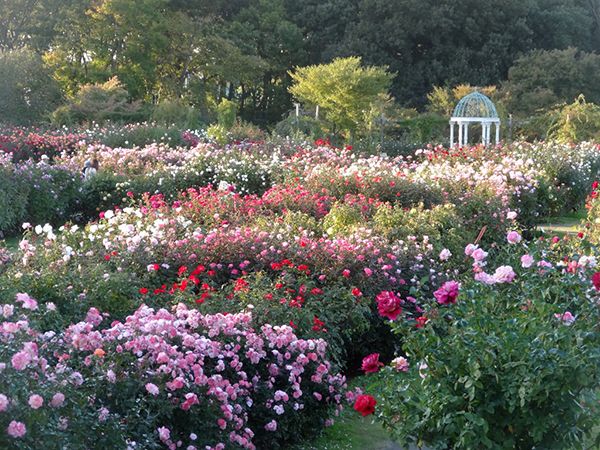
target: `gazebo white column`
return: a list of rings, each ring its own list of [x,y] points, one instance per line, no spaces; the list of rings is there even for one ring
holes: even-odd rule
[[[452,121],[450,121],[450,147],[452,148],[454,145],[454,122]]]
[[[464,145],[462,144],[463,140],[463,124],[460,122],[458,122],[458,145],[460,146]]]
[[[500,123],[496,123],[495,125],[496,129],[496,145],[498,145],[500,141]]]
[[[469,123],[467,122],[464,124],[465,130],[464,134],[463,132],[464,141],[463,146],[467,146],[468,145],[469,133]]]

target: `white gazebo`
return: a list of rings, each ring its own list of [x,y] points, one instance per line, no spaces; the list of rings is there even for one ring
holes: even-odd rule
[[[474,123],[481,125],[482,131],[482,143],[488,146],[491,142],[491,133],[492,125],[495,125],[495,143],[498,144],[500,140],[500,126],[501,122],[494,104],[487,96],[475,91],[461,99],[457,105],[450,120],[450,147],[457,145],[462,146],[468,145],[469,139],[469,126]],[[458,125],[458,141],[455,145],[455,125]]]

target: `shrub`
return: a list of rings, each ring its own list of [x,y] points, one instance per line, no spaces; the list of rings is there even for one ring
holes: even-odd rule
[[[17,176],[10,166],[4,166],[0,164],[0,233],[4,233],[15,230],[22,223],[26,216],[27,203],[30,187],[23,179]]]
[[[76,123],[90,122],[103,123],[107,121],[130,122],[143,120],[147,114],[139,102],[130,103],[128,92],[115,76],[104,83],[84,85],[69,103],[61,107],[54,112],[52,118],[54,125],[68,125]]]
[[[152,120],[155,122],[164,126],[169,126],[176,125],[181,128],[186,129],[196,129],[201,127],[200,114],[195,108],[180,101],[163,101],[154,107],[152,114]]]
[[[590,241],[597,245],[600,245],[600,188],[599,181],[595,181],[592,185],[592,191],[587,201],[586,206],[588,210],[588,213],[585,225],[585,229]]]
[[[413,443],[435,449],[510,448],[520,449],[543,448],[581,448],[584,437],[597,425],[597,407],[595,398],[600,372],[598,292],[590,280],[590,258],[582,255],[584,249],[553,244],[529,247],[512,246],[496,257],[504,266],[497,269],[495,275],[480,273],[476,276],[481,282],[471,280],[464,283],[457,298],[435,292],[436,301],[425,303],[423,315],[427,320],[416,329],[414,318],[401,319],[393,324],[394,331],[402,338],[402,349],[410,364],[408,372],[387,367],[378,380],[380,388],[380,416],[384,424],[403,443]],[[554,263],[564,257],[569,261],[567,271]],[[512,281],[512,267],[525,266]],[[529,260],[519,258],[527,251]]]

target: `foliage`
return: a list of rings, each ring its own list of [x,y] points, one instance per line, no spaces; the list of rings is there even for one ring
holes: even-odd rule
[[[508,105],[513,112],[526,116],[571,100],[583,94],[588,101],[595,103],[600,102],[600,91],[597,87],[600,82],[599,76],[600,70],[600,55],[589,53],[572,48],[561,50],[536,50],[517,59],[508,73],[508,80],[503,86],[503,90],[508,94],[509,100]]]
[[[73,124],[85,122],[94,122],[102,124],[108,121],[127,122],[138,121],[144,117],[145,113],[140,102],[130,103],[128,93],[117,78],[114,77],[104,83],[84,85],[67,105],[62,106],[53,113],[52,120],[57,125]]]
[[[289,74],[295,82],[289,90],[296,98],[311,105],[319,105],[325,113],[327,118],[333,125],[333,132],[345,132],[353,134],[359,131],[363,120],[363,111],[369,110],[381,94],[387,93],[393,76],[388,73],[385,67],[362,67],[360,58],[356,57],[334,59],[330,64],[326,64],[297,68]]]
[[[514,267],[524,265],[514,281],[492,281],[484,277],[464,283],[455,305],[444,306],[432,301],[423,314],[429,319],[422,329],[415,329],[414,320],[400,320],[392,326],[402,340],[402,350],[411,363],[408,372],[386,368],[380,377],[380,416],[385,424],[401,442],[426,445],[430,448],[506,448],[529,449],[536,447],[567,448],[582,448],[584,438],[596,424],[597,413],[594,399],[599,375],[597,291],[590,280],[589,258],[584,248],[541,244],[529,248],[507,249],[495,257],[500,263]],[[553,264],[564,256],[569,260],[569,269]],[[519,260],[524,251],[532,262]]]
[[[590,241],[596,245],[600,245],[600,186],[599,181],[596,180],[592,185],[592,190],[587,200],[586,206],[588,210],[588,214],[585,223],[585,227],[584,229]]]
[[[563,106],[562,108],[557,109],[551,113],[554,117],[554,121],[548,132],[548,137],[564,143],[570,143],[595,140],[599,137],[598,130],[600,126],[600,107],[593,103],[588,103],[582,94],[572,104]]]
[[[195,129],[200,128],[201,122],[200,112],[192,106],[187,105],[181,101],[172,101],[166,100],[155,106],[152,112],[152,120],[157,123],[164,126],[171,126],[175,125],[180,128]],[[136,145],[141,145],[152,142],[151,141]]]
[[[2,107],[0,111],[0,123],[13,124],[27,124],[34,123],[44,120],[49,113],[57,107],[61,100],[61,94],[58,86],[51,77],[49,71],[45,68],[39,55],[28,49],[7,51],[0,51],[0,103]]]

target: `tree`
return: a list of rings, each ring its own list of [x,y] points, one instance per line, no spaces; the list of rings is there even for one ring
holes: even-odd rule
[[[61,96],[60,89],[44,66],[41,57],[33,51],[25,49],[10,51],[0,51],[0,106],[0,123],[23,124],[28,124],[43,120],[60,102]]]
[[[340,42],[337,52],[338,56],[359,55],[369,64],[386,65],[398,73],[392,88],[392,94],[399,100],[415,106],[424,106],[426,94],[435,86],[465,83],[480,86],[497,84],[505,78],[515,59],[521,54],[535,48],[564,48],[571,45],[583,48],[590,43],[591,25],[590,15],[581,5],[581,0],[505,0],[499,8],[497,0],[465,0],[458,2],[454,0],[360,0],[356,16],[347,26],[345,36]]]
[[[557,104],[569,101],[581,94],[593,103],[600,103],[600,55],[580,51],[574,48],[563,50],[554,50],[548,51],[536,50],[518,59],[513,67],[509,70],[508,81],[504,84],[503,89],[509,98],[509,106],[511,111],[524,115],[530,115],[539,110],[547,109]]]
[[[372,105],[381,99],[379,95],[387,93],[392,81],[393,75],[388,72],[386,67],[363,67],[359,57],[336,58],[329,64],[316,65],[299,68],[290,73],[294,83],[289,90],[297,99],[312,105],[318,105],[325,113],[327,118],[334,126],[334,132],[338,130],[352,135],[359,129]]]

